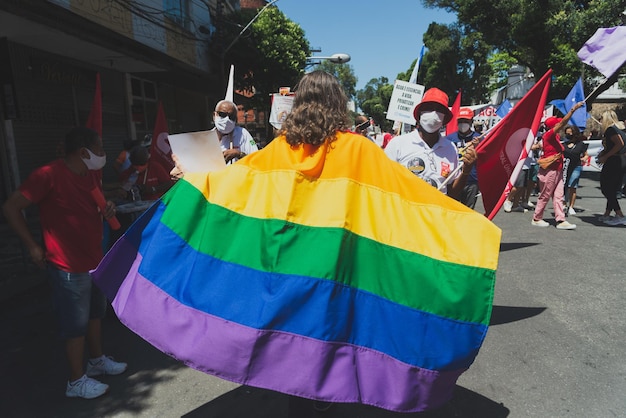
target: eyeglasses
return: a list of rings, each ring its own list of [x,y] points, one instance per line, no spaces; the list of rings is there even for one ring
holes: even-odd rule
[[[229,113],[228,112],[216,111],[216,114],[222,118],[227,117],[232,120],[235,121],[236,119],[236,115],[232,115]]]

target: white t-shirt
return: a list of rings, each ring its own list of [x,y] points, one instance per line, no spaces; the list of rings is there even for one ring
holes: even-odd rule
[[[432,149],[421,137],[417,129],[409,133],[395,137],[387,146],[384,151],[388,157],[406,167],[416,175],[437,188],[443,183],[446,179],[458,166],[459,162],[457,150],[453,143],[441,137]]]
[[[220,145],[222,151],[230,149],[238,149],[247,155],[259,150],[256,143],[250,133],[244,127],[235,126],[234,130],[230,133],[222,136]],[[233,163],[239,159],[234,158],[228,163]]]

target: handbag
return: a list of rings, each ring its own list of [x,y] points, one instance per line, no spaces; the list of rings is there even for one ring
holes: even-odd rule
[[[560,159],[562,154],[561,152],[558,153],[551,156],[541,158],[537,160],[537,162],[541,169],[546,169],[556,161]]]

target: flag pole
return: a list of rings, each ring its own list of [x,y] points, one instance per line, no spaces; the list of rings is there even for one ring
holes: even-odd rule
[[[584,100],[585,104],[589,98],[609,80],[607,79],[602,83],[600,84],[596,87],[594,89]]]

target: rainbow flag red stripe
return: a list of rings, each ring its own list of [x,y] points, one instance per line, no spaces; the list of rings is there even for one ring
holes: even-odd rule
[[[238,383],[271,389],[302,397],[337,402],[358,402],[396,411],[411,412],[437,407],[449,399],[458,376],[471,365],[486,335],[490,316],[501,231],[479,214],[446,197],[385,156],[374,144],[354,134],[340,133],[336,140],[317,149],[305,145],[293,150],[283,138],[276,138],[268,147],[217,173],[190,173],[134,224],[109,252],[94,274],[95,282],[105,290],[122,322],[158,348],[195,368]],[[344,163],[350,158],[359,158],[360,166]]]

